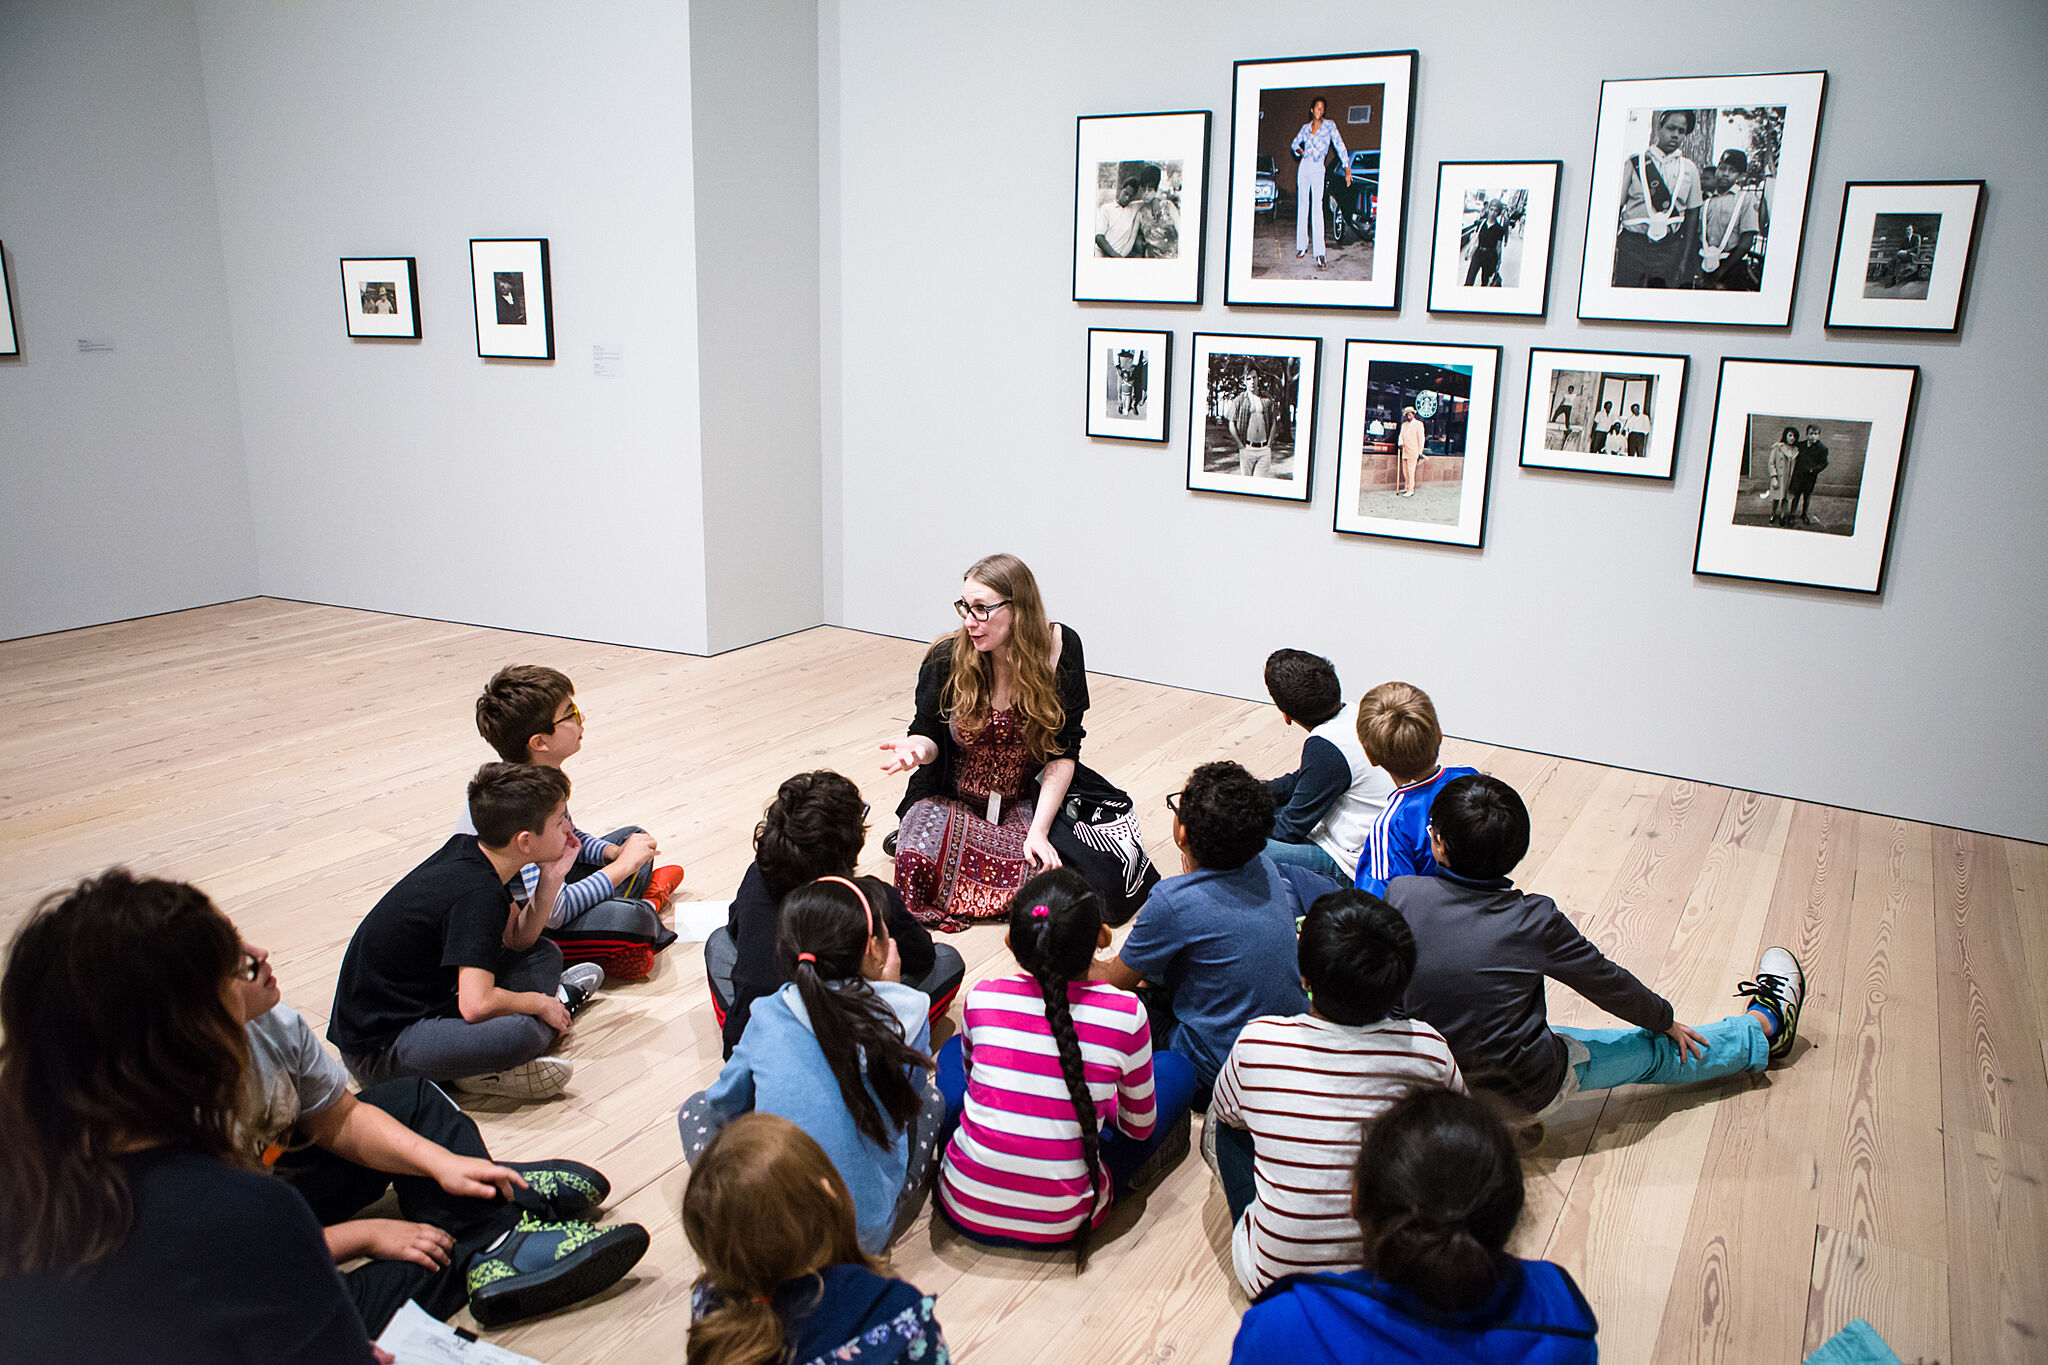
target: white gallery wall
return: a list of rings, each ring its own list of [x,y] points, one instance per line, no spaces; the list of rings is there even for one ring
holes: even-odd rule
[[[0,242],[5,245],[23,356],[0,361],[0,639],[39,633],[247,596],[258,590],[249,491],[243,465],[225,287],[194,17],[189,0],[137,0],[119,5],[0,0]],[[81,354],[80,340],[113,346]]]
[[[828,0],[822,66],[826,227],[826,462],[828,610],[844,625],[920,638],[948,629],[960,570],[986,551],[1010,549],[1034,564],[1055,614],[1080,629],[1096,669],[1257,698],[1264,655],[1285,644],[1329,653],[1352,692],[1397,676],[1428,688],[1452,734],[2039,840],[2048,838],[2048,436],[2038,408],[2048,302],[2048,178],[2041,175],[2048,12],[2037,0],[1732,2],[1703,22],[1606,0],[1564,6],[1444,0],[1421,6],[1174,0],[1004,7],[895,0]],[[1789,330],[1576,323],[1573,319],[1601,79],[1817,68],[1830,73],[1794,316]],[[1421,51],[1402,300],[1399,314],[1222,306],[1232,60],[1413,47]],[[1883,597],[1694,578],[1690,571],[1720,357],[1917,363],[1923,375]],[[1333,535],[1330,522],[1343,339],[1472,341],[1505,345],[1486,547],[1472,550]],[[1075,116],[1183,108],[1215,110],[1206,293],[1200,309],[1070,303]],[[1959,337],[1828,336],[1821,327],[1844,179],[1982,178],[1991,185],[1967,321]],[[1315,502],[1305,505],[1184,492],[1191,334],[1197,330],[1325,337]],[[1694,360],[1672,485],[1516,469],[1530,345],[1689,352]],[[1430,317],[1423,308],[1437,161],[1541,158],[1565,162],[1548,321]],[[1171,329],[1175,337],[1168,446],[1090,440],[1082,434],[1084,334],[1089,326]]]

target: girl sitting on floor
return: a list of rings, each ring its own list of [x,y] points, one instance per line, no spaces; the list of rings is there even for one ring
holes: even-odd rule
[[[885,1277],[858,1244],[852,1197],[824,1150],[797,1126],[772,1114],[751,1114],[732,1120],[700,1154],[693,1167],[681,1206],[684,1231],[704,1270],[694,1289],[686,1360],[689,1365],[814,1365],[857,1358],[864,1365],[947,1365],[949,1354],[930,1298],[902,1280]]]
[[[783,900],[778,949],[791,983],[756,1001],[738,1046],[711,1087],[685,1101],[678,1116],[686,1157],[693,1165],[722,1126],[750,1110],[778,1114],[794,1122],[822,1146],[851,1190],[862,1249],[879,1253],[914,1213],[929,1173],[944,1107],[930,1078],[928,996],[900,982],[900,960],[877,901],[848,878],[829,875],[796,888]]]
[[[938,1081],[954,1131],[945,1146],[938,1186],[938,1208],[957,1228],[978,1241],[1031,1248],[1073,1242],[1078,1270],[1085,1268],[1092,1229],[1106,1217],[1114,1200],[1185,1153],[1195,1079],[1192,1065],[1172,1052],[1153,1052],[1146,1010],[1133,993],[1086,979],[1094,954],[1110,942],[1099,896],[1078,873],[1062,867],[1025,882],[1011,903],[1006,943],[1024,972],[979,983],[967,993],[963,1032],[940,1051]]]

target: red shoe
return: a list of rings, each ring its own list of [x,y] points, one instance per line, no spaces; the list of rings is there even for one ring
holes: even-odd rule
[[[600,945],[563,943],[565,962],[589,962],[600,966],[609,980],[624,982],[640,981],[652,974],[656,964],[656,955],[652,946],[641,944],[612,944]]]
[[[674,890],[684,880],[685,872],[681,865],[667,865],[655,869],[650,876],[648,883],[641,897],[654,905],[657,911],[665,909]]]

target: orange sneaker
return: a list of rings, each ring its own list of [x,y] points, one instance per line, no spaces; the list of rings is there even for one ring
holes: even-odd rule
[[[668,865],[654,869],[641,898],[647,900],[659,910],[665,909],[673,892],[685,877],[684,867],[678,865]]]

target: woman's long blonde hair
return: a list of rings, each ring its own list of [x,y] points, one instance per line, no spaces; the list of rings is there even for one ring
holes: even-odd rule
[[[1052,632],[1035,579],[1028,567],[1014,555],[1000,553],[981,558],[962,577],[985,585],[1010,601],[1009,653],[1014,665],[1014,705],[1019,717],[1023,739],[1033,760],[1041,764],[1059,756],[1056,739],[1066,720],[1055,679]],[[991,656],[978,651],[963,627],[942,638],[939,645],[950,643],[952,669],[943,699],[947,715],[965,737],[976,734],[988,725],[993,707],[994,667]]]

